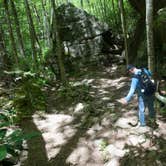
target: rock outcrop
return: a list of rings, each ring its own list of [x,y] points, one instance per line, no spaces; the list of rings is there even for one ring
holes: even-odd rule
[[[105,23],[103,23],[93,16],[89,14],[85,11],[76,7],[73,4],[69,3],[68,4],[64,4],[57,8],[57,17],[60,29],[60,36],[64,44],[65,48],[65,52],[67,52],[73,57],[84,57],[92,55],[97,55],[102,53],[104,42],[102,35],[105,32],[109,30],[109,26]]]

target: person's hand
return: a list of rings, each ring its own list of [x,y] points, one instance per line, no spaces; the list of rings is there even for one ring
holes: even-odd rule
[[[127,105],[128,103],[125,98],[120,98],[122,99],[119,99],[116,101],[124,105]]]

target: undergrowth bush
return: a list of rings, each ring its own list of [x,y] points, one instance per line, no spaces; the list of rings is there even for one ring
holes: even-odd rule
[[[165,117],[166,115],[166,106],[162,105],[164,106],[161,106],[160,110],[160,114]]]
[[[1,111],[0,114],[0,162],[4,160],[8,157],[12,156],[14,157],[18,157],[19,153],[22,149],[22,144],[24,140],[26,140],[30,139],[39,135],[39,133],[34,132],[36,133],[25,134],[18,128],[16,128],[13,124],[13,112],[9,111]]]
[[[15,111],[18,119],[20,119],[25,116],[29,116],[33,114],[35,111],[40,110],[40,111],[45,110],[45,107],[46,105],[44,92],[42,90],[43,86],[45,83],[44,79],[37,76],[38,75],[34,73],[21,71],[18,71],[14,73],[16,74],[15,81],[13,99],[13,111]]]

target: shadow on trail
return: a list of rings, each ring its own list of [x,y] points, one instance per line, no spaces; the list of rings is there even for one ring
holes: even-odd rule
[[[49,165],[54,166],[68,166],[71,164],[66,162],[67,159],[73,151],[77,146],[78,143],[80,138],[85,135],[87,130],[88,130],[89,127],[93,125],[93,122],[90,122],[89,117],[91,116],[85,116],[83,121],[79,126],[77,129],[77,131],[74,135],[74,136],[69,139],[67,143],[62,146],[60,151],[59,152],[56,156],[57,157],[53,158],[49,161]],[[81,116],[79,116],[74,120],[73,124],[76,124],[80,122],[81,118]]]
[[[21,128],[25,134],[28,134],[33,132],[41,134],[41,135],[38,136],[34,138],[27,141],[28,151],[28,158],[20,164],[22,165],[20,166],[46,166],[48,160],[46,151],[45,146],[45,142],[43,138],[41,132],[37,127],[35,123],[34,124],[33,119],[29,119],[27,120],[23,120],[21,123]]]
[[[73,125],[73,126],[77,125],[76,129],[77,129],[76,133],[70,138],[66,141],[68,142],[60,146],[60,150],[56,156],[50,160],[48,160],[47,153],[47,151],[45,147],[46,143],[44,140],[44,137],[43,139],[42,134],[39,136],[27,141],[28,151],[28,158],[25,159],[27,160],[22,161],[21,166],[67,166],[71,164],[66,162],[67,159],[74,150],[76,149],[80,138],[85,136],[87,131],[90,127],[94,125],[95,121],[93,121],[92,116],[91,114],[87,114],[83,115],[82,114],[80,115],[76,115],[74,120],[69,124],[67,125]],[[26,133],[36,132],[41,133],[41,132],[37,127],[37,126],[33,121],[33,119],[29,120],[26,120],[21,123],[21,127],[23,131],[26,135]]]

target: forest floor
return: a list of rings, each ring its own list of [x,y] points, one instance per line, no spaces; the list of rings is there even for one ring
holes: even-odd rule
[[[137,114],[137,102],[136,95],[128,106],[123,106],[116,102],[116,100],[126,95],[129,89],[130,80],[123,74],[124,69],[117,69],[117,65],[110,68],[88,71],[86,75],[78,78],[78,80],[74,80],[74,84],[85,84],[90,86],[89,93],[93,98],[91,102],[91,107],[86,108],[88,103],[82,102],[71,104],[63,102],[58,103],[56,99],[56,87],[51,87],[49,88],[47,108],[49,113],[42,113],[34,114],[31,120],[24,121],[22,125],[25,132],[38,131],[42,135],[31,140],[27,141],[27,145],[28,151],[23,151],[19,164],[23,166],[92,166],[136,166],[134,165],[143,166],[162,166],[166,165],[166,127],[165,120],[162,116],[158,114],[157,117],[158,128],[154,129],[148,126],[142,127],[137,126],[133,127],[128,123],[136,123],[138,119]],[[146,116],[148,119],[148,114],[146,109]]]

